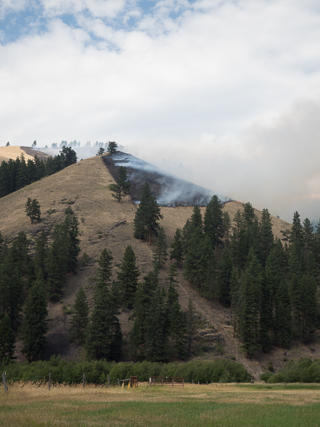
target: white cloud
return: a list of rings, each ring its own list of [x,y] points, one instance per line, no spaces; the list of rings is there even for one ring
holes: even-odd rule
[[[306,160],[306,168],[295,174],[292,165],[303,159],[303,150],[319,152],[312,136],[318,135],[317,118],[320,95],[320,11],[316,1],[280,0],[266,1],[241,0],[237,2],[200,1],[190,4],[184,0],[156,2],[150,13],[144,14],[136,1],[43,0],[45,15],[51,17],[46,32],[21,37],[15,42],[0,46],[0,90],[2,97],[0,108],[1,143],[24,144],[35,139],[43,145],[63,140],[98,141],[114,140],[130,147],[149,161],[158,162],[165,159],[167,166],[175,169],[182,162],[179,173],[221,193],[279,211],[285,212],[285,196],[292,206],[298,201],[303,204],[308,196],[316,204],[318,179],[314,159]],[[67,25],[56,15],[74,13],[78,28]],[[137,19],[135,27],[123,27],[123,23],[133,16]],[[109,18],[115,18],[121,11],[121,20],[111,26]],[[172,12],[181,11],[176,19]]]

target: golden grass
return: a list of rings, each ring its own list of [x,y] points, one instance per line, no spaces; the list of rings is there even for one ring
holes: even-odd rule
[[[4,161],[2,160],[9,161],[7,160],[12,159],[14,160],[22,154],[23,154],[26,161],[29,159],[33,159],[33,156],[26,154],[26,152],[21,149],[20,146],[9,146],[7,147],[0,147],[0,162]]]

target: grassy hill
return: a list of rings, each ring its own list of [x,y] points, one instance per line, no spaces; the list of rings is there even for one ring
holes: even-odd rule
[[[142,277],[152,269],[152,248],[146,243],[133,238],[133,221],[137,207],[128,195],[120,204],[113,197],[108,185],[114,183],[114,179],[101,157],[94,157],[82,161],[0,199],[0,208],[1,216],[0,231],[11,240],[21,230],[25,231],[31,243],[31,252],[34,248],[35,240],[43,228],[49,234],[55,224],[63,221],[66,207],[71,206],[79,220],[81,247],[78,272],[68,276],[62,300],[58,303],[49,303],[49,324],[47,357],[53,354],[60,354],[71,361],[83,357],[81,348],[68,342],[69,311],[79,287],[83,286],[92,308],[93,281],[97,268],[97,261],[101,252],[105,247],[113,253],[114,279],[127,245],[131,245],[135,253]],[[219,351],[199,352],[198,357],[208,359],[219,357],[231,357],[244,364],[250,373],[257,379],[270,360],[277,369],[283,365],[284,350],[274,350],[270,355],[259,354],[255,360],[247,360],[241,352],[239,341],[233,337],[230,310],[216,304],[212,305],[184,280],[180,272],[178,279],[178,287],[182,309],[186,309],[189,298],[193,299],[199,318],[198,325],[200,342],[203,337],[218,345]],[[169,246],[177,227],[182,228],[192,213],[192,206],[162,207],[163,220],[161,225],[165,228]],[[25,212],[25,203],[28,197],[37,199],[40,203],[42,220],[40,224],[31,224]],[[313,357],[320,354],[320,345],[315,343],[313,350],[303,346],[287,350],[285,357],[295,359],[304,355]],[[286,229],[291,225],[278,218],[272,217],[274,235],[281,238],[281,230]],[[238,209],[243,210],[242,203],[233,201],[225,204],[224,209],[229,211],[231,219]],[[125,335],[130,329],[129,311],[123,311],[119,317]],[[21,347],[18,342],[17,349],[18,360],[22,360]],[[161,273],[162,280],[167,274],[168,264]],[[255,213],[259,219],[262,213],[255,209]]]

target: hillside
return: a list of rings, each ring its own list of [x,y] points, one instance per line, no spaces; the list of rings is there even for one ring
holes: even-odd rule
[[[115,181],[101,157],[93,157],[70,166],[56,174],[34,183],[0,199],[0,210],[1,218],[0,231],[11,239],[21,230],[25,231],[31,242],[31,251],[34,247],[35,239],[42,228],[49,234],[55,224],[63,221],[65,208],[70,205],[78,217],[80,225],[81,253],[79,259],[79,266],[77,275],[69,275],[62,300],[58,304],[49,303],[49,324],[47,357],[56,352],[71,360],[82,357],[80,349],[75,345],[68,343],[68,308],[73,304],[76,292],[82,284],[92,307],[93,279],[96,272],[98,259],[102,250],[107,247],[113,253],[114,279],[127,244],[131,245],[136,255],[142,277],[152,269],[152,248],[145,243],[133,238],[133,223],[136,207],[128,195],[120,204],[112,196],[108,186]],[[194,300],[199,317],[199,336],[207,336],[213,347],[219,342],[223,348],[223,357],[231,357],[244,364],[256,379],[270,360],[276,369],[283,365],[284,350],[276,350],[267,355],[261,354],[254,360],[247,360],[239,350],[240,343],[233,336],[230,311],[214,303],[212,308],[210,303],[200,296],[179,274],[179,301],[185,310],[190,296]],[[192,214],[193,206],[161,207],[163,218],[162,223],[170,245],[177,227],[183,227],[186,221]],[[28,197],[37,199],[41,205],[42,219],[40,224],[31,224],[25,213],[25,203]],[[312,352],[306,347],[292,348],[286,352],[286,357],[295,359],[303,355],[315,357],[320,354],[320,347],[316,342]],[[278,218],[272,218],[274,233],[281,239],[280,230],[291,226]],[[243,209],[241,202],[229,202],[224,205],[224,209],[228,211],[232,218],[237,209]],[[125,333],[130,329],[129,313],[125,311],[119,316]],[[206,353],[201,357],[208,358],[222,357],[213,352]],[[18,361],[22,359],[19,344],[17,350]],[[168,265],[162,273],[162,278],[167,275]],[[255,214],[260,217],[261,213],[255,209]]]
[[[23,154],[26,161],[30,159],[33,159],[36,154],[39,159],[44,159],[48,157],[48,155],[40,151],[32,149],[31,147],[19,146],[10,146],[6,147],[0,147],[0,164],[3,160],[7,162],[10,158],[14,160],[18,157],[20,157],[22,153]]]

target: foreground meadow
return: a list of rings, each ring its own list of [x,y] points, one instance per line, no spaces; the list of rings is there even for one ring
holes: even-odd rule
[[[88,386],[84,389],[80,386],[53,386],[49,392],[48,386],[16,383],[9,386],[9,392],[5,393],[4,389],[0,389],[0,426],[7,426],[104,426],[108,425],[123,426],[129,425],[136,426],[237,426],[319,426],[320,412],[320,386],[314,385],[303,386],[295,385],[286,386],[252,385],[241,386],[237,385],[191,385],[187,384],[183,387],[151,387],[141,384],[136,390],[116,387],[111,388]]]

